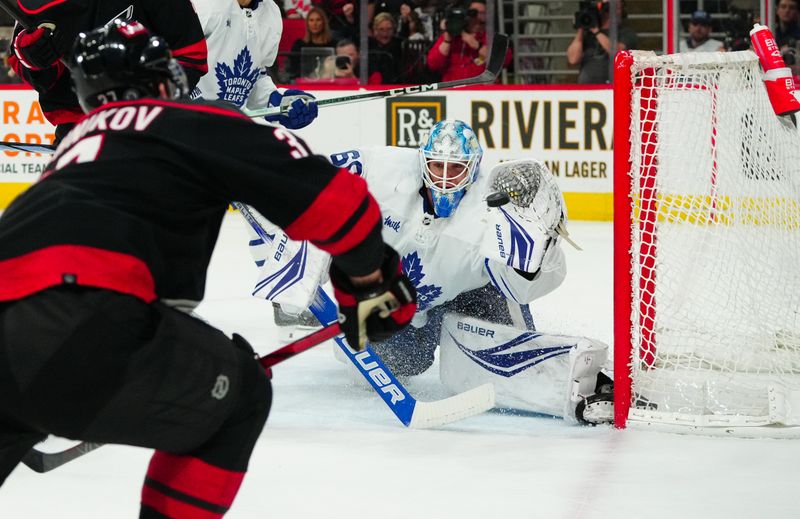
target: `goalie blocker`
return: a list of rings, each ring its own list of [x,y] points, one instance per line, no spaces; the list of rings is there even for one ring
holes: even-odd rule
[[[611,381],[601,370],[608,357],[608,346],[600,341],[583,337],[544,334],[540,332],[523,330],[457,314],[449,313],[443,319],[440,342],[440,375],[442,383],[450,390],[460,392],[489,382],[494,385],[498,406],[562,417],[567,421],[591,424],[610,423],[613,419],[613,387]]]

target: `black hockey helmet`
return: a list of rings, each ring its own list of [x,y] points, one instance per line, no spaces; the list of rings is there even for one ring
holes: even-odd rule
[[[188,95],[188,84],[184,71],[174,58],[166,42],[161,38],[152,34],[139,22],[116,19],[104,26],[87,33],[80,33],[74,45],[69,67],[77,96],[83,111],[88,112],[108,102],[137,99],[144,97],[162,97],[161,88],[162,84],[168,98],[176,99]]]

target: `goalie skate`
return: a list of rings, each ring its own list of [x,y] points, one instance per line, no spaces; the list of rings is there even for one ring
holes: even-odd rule
[[[611,424],[614,418],[613,409],[613,393],[597,393],[582,400],[578,404],[575,411],[577,422],[587,425],[597,425],[606,423]]]

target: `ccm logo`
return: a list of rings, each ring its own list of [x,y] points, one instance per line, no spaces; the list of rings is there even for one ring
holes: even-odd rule
[[[413,86],[401,88],[393,89],[390,90],[390,96],[396,96],[404,94],[419,93],[437,89],[438,87],[435,85],[421,85],[417,86]]]
[[[393,382],[383,369],[379,367],[377,361],[368,361],[368,357],[370,356],[370,352],[365,350],[355,355],[356,360],[363,370],[367,372],[370,377],[380,389],[384,393],[388,393],[391,397],[391,402],[393,405],[400,401],[404,400],[405,396]]]
[[[460,330],[464,330],[471,333],[482,336],[490,337],[494,337],[494,330],[484,328],[472,325],[459,321],[457,324],[457,328]]]

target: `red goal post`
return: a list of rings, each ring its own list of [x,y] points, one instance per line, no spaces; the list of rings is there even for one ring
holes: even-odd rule
[[[675,54],[660,57],[651,52],[635,51],[617,53],[614,82],[614,149],[615,423],[617,427],[640,426],[680,432],[751,436],[800,436],[800,136],[792,124],[774,115],[762,83],[757,57],[752,52]]]

